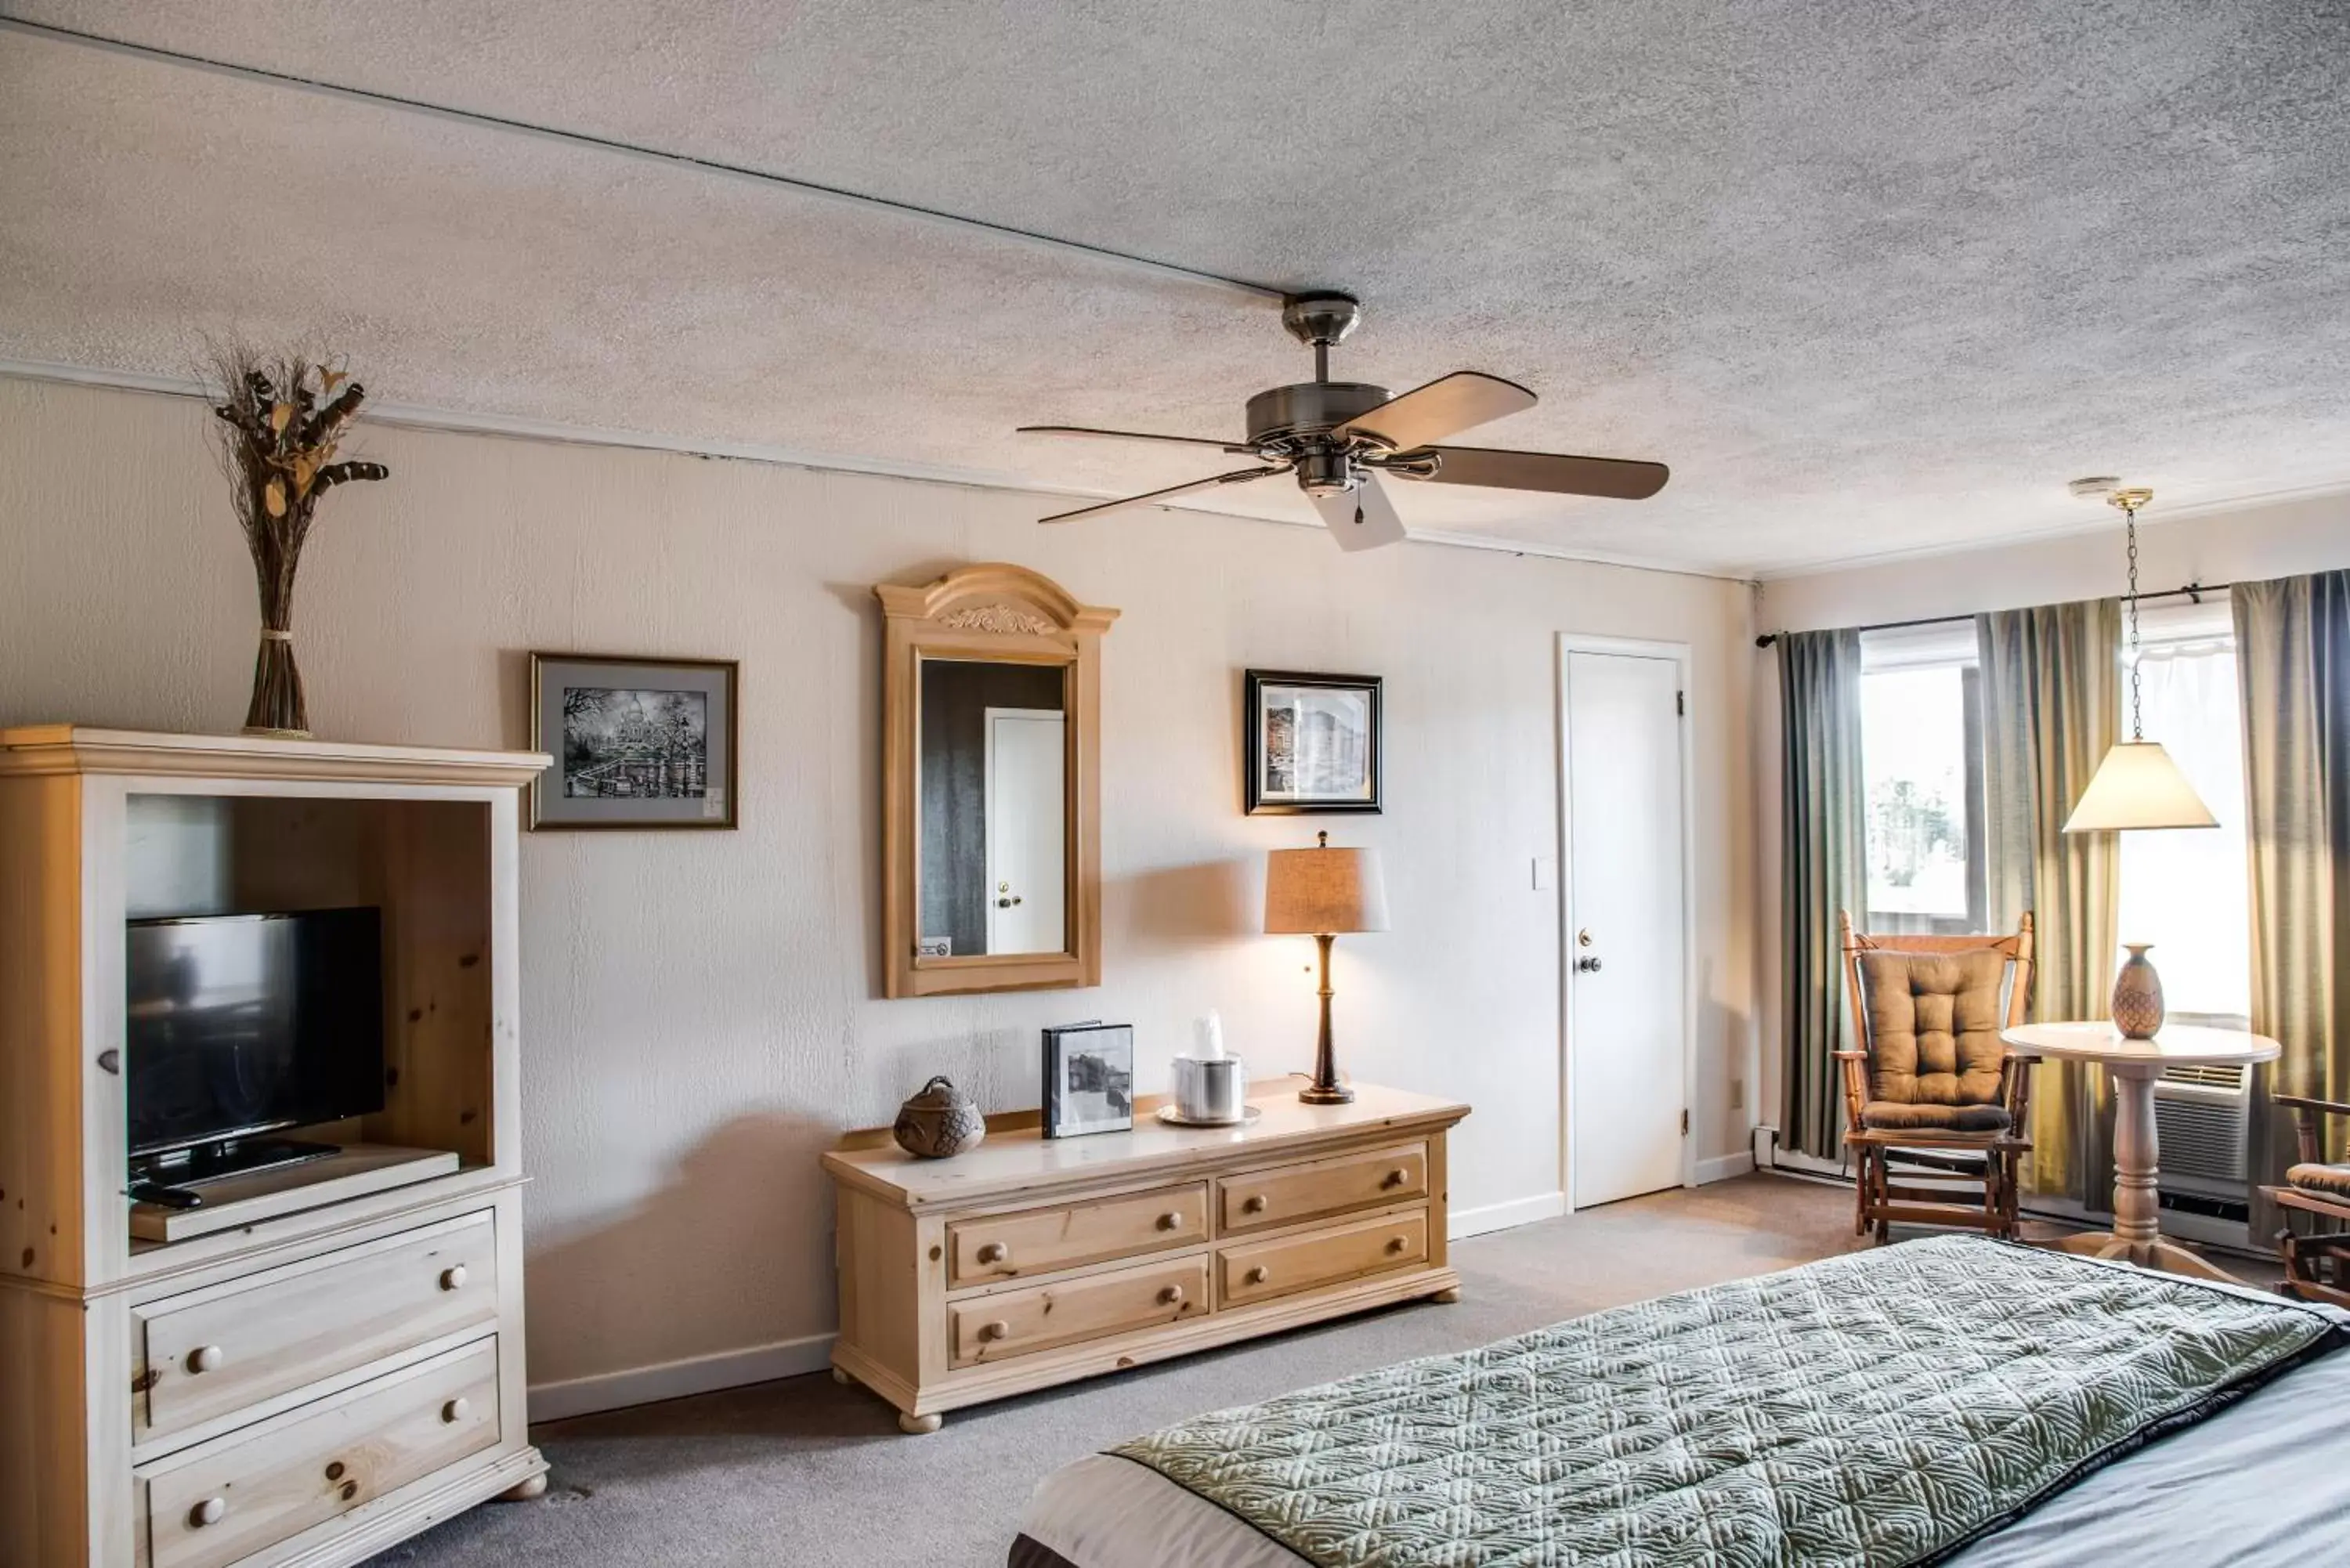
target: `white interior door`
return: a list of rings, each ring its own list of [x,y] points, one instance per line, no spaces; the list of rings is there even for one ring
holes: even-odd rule
[[[1682,744],[1679,661],[1671,657],[1570,649],[1562,658],[1568,874],[1565,953],[1567,976],[1568,1139],[1572,1201],[1577,1209],[1679,1185],[1684,1181],[1686,1016]]]
[[[986,711],[985,818],[988,950],[992,954],[1059,952],[1066,949],[1065,920],[1066,844],[1063,805],[1066,773],[1064,713],[1055,711],[991,708]]]

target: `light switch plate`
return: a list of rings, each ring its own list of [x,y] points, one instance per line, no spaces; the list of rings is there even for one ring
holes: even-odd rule
[[[1532,888],[1536,891],[1551,890],[1555,885],[1557,864],[1555,857],[1548,856],[1538,856],[1532,859]]]

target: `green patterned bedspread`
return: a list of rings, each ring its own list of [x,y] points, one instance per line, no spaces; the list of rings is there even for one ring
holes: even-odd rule
[[[2148,1439],[2194,1421],[2288,1366],[2345,1343],[2341,1314],[1969,1236],[1918,1241],[1596,1314],[1463,1354],[1423,1359],[1174,1426],[1115,1449],[1240,1517],[1320,1568],[1568,1564],[1848,1564],[1891,1568],[1931,1563]]]

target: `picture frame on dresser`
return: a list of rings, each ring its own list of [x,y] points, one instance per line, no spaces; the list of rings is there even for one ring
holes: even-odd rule
[[[1134,1033],[1131,1026],[1088,1023],[1044,1030],[1041,1106],[1043,1136],[1047,1138],[1064,1138],[1128,1130],[1133,1127]]]
[[[1383,810],[1383,678],[1249,669],[1243,672],[1244,810],[1250,815],[1380,814]]]

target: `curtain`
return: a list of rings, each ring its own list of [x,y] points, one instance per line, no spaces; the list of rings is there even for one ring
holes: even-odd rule
[[[1984,732],[1984,788],[1991,924],[2011,931],[2027,909],[2035,917],[2035,973],[2030,1016],[2037,1022],[2106,1017],[2117,940],[2118,851],[2114,834],[2063,835],[2062,825],[2117,735],[2120,603],[2109,598],[1990,613],[1977,617]],[[2111,1206],[2112,1097],[2102,1070],[2084,1064],[2043,1062],[2035,1073],[2029,1133],[2035,1147],[2024,1171],[2029,1190],[2068,1196],[2096,1210]]]
[[[1778,639],[1783,723],[1783,1141],[1793,1149],[1825,1160],[1841,1158],[1843,1110],[1840,1079],[1832,1054],[1851,1038],[1836,927],[1840,909],[1861,918],[1865,895],[1865,795],[1860,723],[1861,649],[1857,630],[1782,633]]]
[[[2296,1148],[2293,1118],[2269,1105],[2271,1090],[2339,1101],[2350,1096],[2350,571],[2236,585],[2232,591],[2243,720],[2251,929],[2251,1026],[2282,1045],[2280,1060],[2256,1075],[2250,1157],[2253,1182],[2279,1182]],[[2252,1228],[2256,1236],[2273,1232],[2279,1211],[2254,1191]],[[2340,1117],[2328,1117],[2326,1154],[2343,1158],[2346,1129]]]

